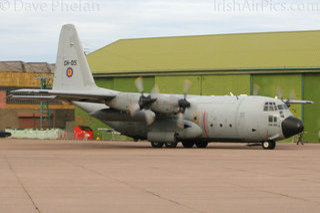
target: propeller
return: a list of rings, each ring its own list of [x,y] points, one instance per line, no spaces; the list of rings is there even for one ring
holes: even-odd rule
[[[257,96],[258,95],[260,90],[260,86],[258,84],[254,84],[253,95]]]
[[[291,91],[289,96],[287,100],[284,100],[282,91],[281,87],[278,87],[276,91],[278,96],[276,98],[278,97],[280,99],[288,106],[286,107],[290,107],[290,100],[294,100],[296,96],[293,90]]]
[[[180,128],[184,128],[183,122],[184,118],[184,114],[187,107],[188,109],[191,105],[189,101],[187,101],[187,95],[191,86],[191,81],[187,80],[185,80],[184,83],[184,97],[183,99],[179,99],[178,103],[179,109],[177,122],[177,126]]]
[[[276,91],[277,95],[277,99],[278,98],[282,100],[283,98],[282,91],[281,87],[277,87]]]
[[[151,98],[157,99],[159,95],[160,91],[159,92],[159,88],[157,84],[156,83],[151,92]]]
[[[152,103],[153,103],[157,100],[156,98],[152,98],[151,95],[145,96],[144,93],[143,85],[143,81],[142,77],[138,77],[135,81],[135,85],[137,89],[141,94],[137,103],[131,104],[130,103],[129,111],[131,116],[134,117],[135,114],[139,112],[143,112],[147,125],[151,125],[155,119],[155,114],[154,112],[150,110]]]
[[[288,109],[291,105],[290,104],[290,100],[294,100],[296,96],[295,95],[294,91],[292,90],[290,93],[288,100],[285,101],[285,103],[288,107]]]

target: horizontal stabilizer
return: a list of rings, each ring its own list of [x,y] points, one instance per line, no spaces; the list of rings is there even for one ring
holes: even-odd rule
[[[32,101],[30,100],[35,101],[52,101],[56,99],[56,96],[40,96],[24,95],[9,95],[8,97],[13,100],[21,100]]]
[[[11,91],[11,97],[15,99],[23,99],[28,98],[28,101],[32,99],[30,95],[34,95],[32,96],[36,98],[34,99],[41,98],[42,100],[46,99],[50,100],[59,99],[57,100],[75,101],[83,101],[100,103],[104,103],[112,99],[116,96],[116,92],[106,89],[99,88],[95,90],[71,90],[65,91],[53,90],[31,89],[22,89]],[[46,97],[48,98],[43,98]]]

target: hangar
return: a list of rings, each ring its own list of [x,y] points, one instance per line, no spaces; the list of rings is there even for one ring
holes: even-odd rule
[[[40,128],[41,119],[40,106],[40,101],[14,100],[9,98],[10,91],[21,88],[40,88],[40,81],[39,77],[52,78],[56,65],[43,62],[32,62],[28,63],[21,61],[0,61],[0,116],[1,120],[0,125],[0,129],[11,128]],[[55,101],[49,105],[50,125],[51,128],[57,128],[66,129],[66,122],[72,122],[74,119],[74,106],[60,101]],[[48,119],[44,119],[43,120],[43,128],[48,128],[49,124]],[[48,117],[46,109],[43,114],[44,118]],[[47,88],[51,88],[49,84]]]
[[[318,136],[320,128],[320,42],[320,31],[297,31],[295,32],[282,32],[260,33],[231,34],[188,36],[153,38],[121,39],[89,54],[87,58],[98,86],[121,91],[137,92],[134,83],[134,79],[139,76],[144,76],[145,92],[150,91],[154,84],[158,85],[161,93],[182,93],[184,79],[188,79],[193,83],[189,94],[204,95],[228,95],[231,91],[234,95],[245,94],[256,94],[266,96],[278,96],[280,92],[283,98],[305,99],[315,101],[315,104],[303,106],[297,105],[291,106],[291,111],[305,122],[305,140],[314,142],[319,140]],[[76,123],[88,122],[86,115],[76,108]],[[91,127],[95,130],[104,124],[90,119]]]

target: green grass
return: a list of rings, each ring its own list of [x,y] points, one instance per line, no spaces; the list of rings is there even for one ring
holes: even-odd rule
[[[110,127],[101,121],[95,118],[90,116],[83,110],[77,107],[75,107],[75,121],[76,125],[83,125],[88,126],[93,130],[94,134],[94,139],[96,139],[99,134],[100,139],[103,140],[112,140],[112,134],[104,131],[98,131],[99,128],[108,128],[112,129]],[[129,140],[131,141],[132,139],[126,136],[120,135],[114,135],[114,140]]]

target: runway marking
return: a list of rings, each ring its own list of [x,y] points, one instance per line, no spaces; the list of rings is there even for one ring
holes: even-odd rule
[[[12,173],[13,173],[21,187],[22,187],[23,191],[25,192],[32,203],[36,211],[40,213],[40,210],[32,198],[30,194],[27,190],[23,183],[16,173],[9,161],[9,160],[5,154],[5,158],[10,169]]]
[[[244,185],[236,184],[228,182],[228,184],[239,187],[256,191],[270,194],[277,195],[288,198],[298,200],[309,202],[319,205],[320,203],[320,202],[315,201],[313,200],[309,200],[301,197],[293,196],[286,194],[278,192],[265,190],[256,188],[257,187],[249,187]],[[247,170],[243,169],[237,169],[225,167],[222,168],[229,169],[242,172],[247,172]],[[256,173],[256,174],[260,174],[265,176],[269,174],[260,173]],[[273,177],[278,177],[276,176],[270,176]]]
[[[160,195],[156,193],[149,190],[145,189],[144,188],[132,185],[127,182],[121,180],[113,177],[112,176],[108,176],[95,170],[91,169],[81,165],[75,164],[69,161],[69,162],[61,158],[58,159],[62,160],[65,164],[67,162],[72,165],[83,169],[91,172],[104,178],[112,179],[112,180],[127,186],[133,189],[136,189],[152,195],[158,198],[169,202],[174,204],[188,209],[197,212],[204,212],[199,210],[198,210],[174,200],[167,198],[163,197]]]
[[[315,201],[306,199],[299,197],[297,197],[285,194],[278,192],[270,191],[266,190],[258,189],[254,187],[249,187],[241,185],[230,183],[228,184],[239,187],[253,190],[266,193],[270,194],[277,195],[288,198],[298,200],[309,202],[311,202],[319,205],[320,203]]]

